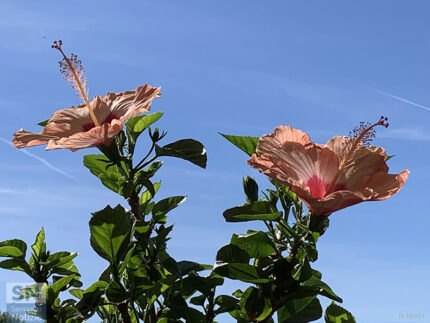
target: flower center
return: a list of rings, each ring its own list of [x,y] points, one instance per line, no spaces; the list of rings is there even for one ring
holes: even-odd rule
[[[367,142],[374,136],[374,132],[373,128],[380,125],[387,128],[389,124],[388,119],[382,115],[379,121],[367,127],[363,126],[363,124],[357,129],[353,132],[355,139],[353,143],[345,156],[340,164],[336,173],[327,189],[328,192],[332,192],[341,173],[350,160],[353,154],[358,147],[359,143],[363,142],[363,140]]]
[[[105,118],[101,124],[102,125],[106,123],[110,123],[113,120],[118,118],[113,112],[109,113],[107,117]],[[90,122],[82,125],[82,129],[85,133],[86,132],[90,130],[95,127],[95,126],[94,122]]]
[[[62,50],[62,40],[58,41],[55,41],[52,47],[60,51],[62,55],[65,62],[61,61],[60,63],[61,71],[66,79],[78,93],[80,97],[84,100],[85,104],[89,111],[90,116],[96,126],[101,126],[97,119],[93,110],[90,105],[86,92],[82,84],[81,79],[86,85],[86,80],[84,71],[81,64],[80,60],[78,60],[76,55],[72,54],[70,59],[66,56]]]
[[[322,198],[326,196],[327,194],[344,189],[345,189],[345,185],[343,184],[338,183],[334,185],[332,190],[330,191],[328,190],[330,183],[326,183],[320,178],[316,175],[315,174],[307,180],[305,184],[309,187],[311,194],[313,198]]]

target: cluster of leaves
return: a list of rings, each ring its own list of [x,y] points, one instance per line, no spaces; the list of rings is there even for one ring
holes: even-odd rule
[[[26,260],[27,246],[24,241],[16,239],[0,242],[0,257],[6,257],[7,259],[0,262],[0,268],[21,271],[25,273],[34,281],[33,285],[21,289],[22,297],[32,297],[36,298],[35,305],[35,310],[29,314],[35,315],[47,320],[67,316],[72,316],[76,314],[75,304],[76,300],[70,299],[60,302],[59,293],[73,287],[77,288],[83,286],[80,280],[80,275],[73,261],[77,254],[64,251],[52,253],[46,249],[45,234],[43,228],[37,235],[35,241],[31,246],[32,252],[28,261]]]
[[[85,289],[81,289],[80,276],[72,261],[76,254],[62,252],[51,254],[46,248],[43,228],[32,247],[33,251],[28,264],[25,260],[26,244],[19,240],[4,241],[0,245],[0,256],[11,258],[0,263],[1,268],[24,271],[36,284],[21,291],[23,297],[35,297],[41,309],[32,313],[50,322],[81,322],[96,314],[105,322],[212,322],[216,315],[233,310],[228,295],[215,296],[216,287],[223,284],[224,278],[210,271],[213,266],[187,261],[177,261],[167,252],[167,243],[174,225],[167,225],[167,214],[185,200],[185,196],[174,196],[155,201],[155,196],[161,184],[152,180],[163,164],[158,158],[166,156],[181,158],[205,169],[207,157],[205,147],[199,142],[192,139],[184,139],[162,146],[158,143],[167,135],[156,127],[153,131],[150,126],[161,118],[162,113],[158,113],[135,117],[127,121],[125,130],[118,135],[110,147],[100,147],[102,154],[84,156],[84,165],[108,188],[121,196],[129,203],[130,211],[119,205],[113,207],[109,206],[93,214],[89,222],[90,234],[90,243],[95,252],[108,263],[98,280]],[[146,155],[136,164],[133,159],[137,141],[143,132],[148,133],[151,145]],[[60,292],[69,291],[67,299],[60,301]],[[202,271],[209,271],[205,276]],[[46,306],[42,308],[44,299]]]
[[[83,290],[79,272],[73,262],[76,253],[64,252],[51,253],[47,250],[43,228],[37,235],[30,258],[26,261],[27,246],[21,239],[0,242],[0,257],[8,258],[0,262],[0,268],[24,271],[36,284],[21,290],[22,296],[36,298],[36,307],[32,314],[51,322],[82,322],[96,314],[105,322],[143,322],[147,323],[194,322],[214,322],[218,315],[228,313],[239,322],[274,322],[276,316],[278,323],[314,321],[324,315],[318,297],[322,295],[334,301],[325,311],[325,322],[356,322],[351,314],[334,302],[343,302],[321,278],[322,274],[310,266],[318,257],[316,243],[328,226],[328,219],[304,214],[302,204],[295,194],[279,183],[272,181],[273,188],[265,191],[262,196],[254,179],[247,177],[243,183],[247,203],[226,210],[223,214],[227,222],[261,221],[268,230],[262,231],[249,231],[245,234],[234,234],[229,243],[218,250],[214,267],[187,260],[177,261],[168,252],[167,246],[173,226],[168,224],[168,214],[185,200],[185,196],[174,196],[155,201],[155,197],[161,185],[153,179],[164,163],[158,158],[168,156],[184,159],[202,168],[206,166],[206,150],[201,143],[192,139],[184,139],[162,146],[158,143],[167,135],[156,128],[152,130],[151,126],[162,117],[161,112],[128,119],[124,132],[120,132],[110,147],[100,147],[102,153],[84,156],[84,164],[105,186],[125,199],[129,206],[129,210],[120,205],[107,207],[93,214],[89,222],[91,248],[108,263],[96,282]],[[248,154],[255,153],[258,137],[223,136]],[[243,291],[239,289],[230,295],[217,295],[217,287],[223,285],[225,278],[242,281],[250,286]],[[148,151],[138,163],[134,161],[137,139],[146,132],[151,142]],[[60,293],[68,291],[67,296],[60,300]]]
[[[318,257],[316,243],[329,226],[328,217],[316,217],[311,214],[304,214],[301,201],[284,185],[272,180],[273,188],[266,190],[260,198],[258,185],[254,179],[247,177],[243,182],[246,199],[246,204],[225,210],[223,214],[227,222],[261,221],[267,229],[266,231],[256,231],[248,230],[246,234],[233,234],[230,243],[222,247],[217,254],[214,272],[224,277],[252,284],[245,291],[237,290],[234,294],[241,308],[230,313],[239,322],[273,322],[275,314],[279,323],[314,321],[322,317],[323,311],[318,296],[324,296],[334,301],[331,305],[325,310],[325,322],[355,322],[354,316],[334,302],[343,302],[341,298],[335,294],[329,286],[321,280],[322,274],[311,267],[311,263],[316,261]],[[259,138],[222,135],[229,141],[249,155],[255,153]]]

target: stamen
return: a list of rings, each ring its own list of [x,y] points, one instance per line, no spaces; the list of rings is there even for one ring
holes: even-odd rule
[[[62,49],[62,40],[54,41],[54,43],[51,47],[55,49],[59,50],[63,57],[63,60],[59,62],[61,72],[66,80],[78,94],[79,97],[82,98],[89,111],[90,116],[95,126],[100,126],[100,125],[93,110],[90,105],[88,98],[87,93],[84,89],[86,89],[87,80],[85,76],[85,72],[82,66],[80,61],[75,54],[71,54],[71,59],[67,58]]]
[[[387,117],[381,116],[378,122],[372,124],[365,122],[360,122],[360,125],[353,130],[350,134],[352,138],[355,138],[350,148],[340,164],[338,169],[333,179],[327,189],[326,194],[330,193],[335,185],[342,171],[347,164],[350,159],[360,143],[365,146],[365,145],[369,145],[375,136],[376,133],[374,129],[377,126],[384,126],[386,129],[389,125]]]

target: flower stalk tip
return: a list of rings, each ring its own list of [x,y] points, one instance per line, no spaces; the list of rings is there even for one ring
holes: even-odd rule
[[[371,124],[368,122],[360,122],[359,126],[355,128],[350,132],[350,136],[355,139],[353,142],[351,147],[339,165],[338,169],[327,189],[328,194],[333,190],[340,175],[345,167],[351,159],[354,153],[360,144],[364,146],[368,146],[376,135],[375,126],[384,126],[386,129],[389,125],[388,118],[382,115],[377,123]]]
[[[66,56],[62,49],[62,42],[60,39],[59,41],[55,41],[51,47],[58,50],[63,56],[63,60],[59,62],[61,70],[61,72],[66,80],[78,94],[78,95],[84,102],[89,111],[90,116],[95,126],[101,126],[89,102],[87,93],[86,88],[87,81],[84,70],[80,61],[75,54],[71,54],[70,59]]]

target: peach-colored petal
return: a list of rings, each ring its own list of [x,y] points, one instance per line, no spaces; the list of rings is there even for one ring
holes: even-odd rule
[[[325,183],[329,184],[337,171],[339,164],[338,157],[330,149],[311,144],[307,144],[303,145],[297,142],[284,142],[280,143],[277,141],[273,144],[273,137],[260,138],[258,146],[258,150],[266,159],[270,159],[273,163],[284,169],[285,172],[290,172],[289,176],[295,175],[295,180],[300,179],[306,181],[315,176]]]
[[[271,147],[277,147],[282,148],[283,145],[288,142],[296,143],[305,146],[311,143],[309,136],[305,133],[299,130],[295,129],[290,126],[279,126],[275,128],[273,133],[269,135],[262,136],[259,140],[259,144],[257,148],[257,153],[260,154],[264,153],[264,146]]]
[[[276,165],[271,161],[263,158],[259,158],[254,153],[247,162],[250,166],[254,167],[267,176],[281,183],[286,185],[292,189],[298,196],[304,199],[311,198],[311,194],[309,188],[305,185],[303,181],[295,180],[294,171],[292,170],[287,171],[287,165],[281,165],[282,169],[278,167],[280,165]]]
[[[20,148],[37,145],[48,144],[47,150],[62,148],[66,148],[73,151],[84,148],[91,147],[96,147],[104,145],[110,145],[113,139],[118,133],[122,129],[122,125],[127,119],[150,110],[150,106],[153,99],[160,96],[160,88],[152,87],[148,85],[143,85],[134,90],[121,93],[108,93],[105,97],[96,96],[90,103],[92,109],[100,126],[96,127],[93,122],[86,105],[82,104],[77,107],[72,107],[65,109],[59,110],[53,114],[40,134],[35,134],[21,130],[14,135],[13,143],[16,147]]]
[[[398,174],[388,174],[384,172],[378,172],[374,174],[362,177],[351,189],[361,191],[366,189],[370,191],[371,196],[370,199],[373,200],[384,200],[390,197],[399,191],[403,186],[409,175],[409,169]]]
[[[339,158],[341,160],[343,159],[349,150],[352,146],[354,140],[351,138],[343,136],[336,136],[326,142],[325,146],[333,151]]]
[[[347,207],[364,201],[368,199],[359,192],[355,192],[346,190],[341,190],[332,193],[321,199],[303,200],[303,201],[308,207],[311,212],[316,215],[329,215],[336,211]]]
[[[388,173],[388,167],[386,163],[386,151],[380,147],[365,147],[360,143],[355,145],[354,139],[340,136],[334,137],[324,145],[312,143],[307,135],[290,127],[277,127],[271,135],[266,135],[260,138],[257,149],[257,154],[253,154],[247,163],[269,177],[289,187],[307,206],[314,215],[328,215],[337,210],[365,201],[386,199],[399,191],[403,186],[410,171],[405,171],[397,175]]]
[[[19,131],[14,134],[14,137],[12,141],[13,145],[17,148],[23,148],[38,145],[46,144],[50,141],[49,140],[58,138],[59,137],[41,134],[37,134],[26,131],[22,129],[19,130]]]
[[[160,87],[152,87],[148,85],[144,85],[137,88],[133,91],[129,91],[121,93],[109,93],[101,99],[105,101],[111,112],[120,117],[124,116],[124,121],[132,117],[140,114],[149,111],[152,100],[161,96],[160,91]]]
[[[341,177],[344,182],[348,184],[347,188],[354,185],[361,177],[374,174],[378,172],[388,173],[388,167],[385,161],[386,157],[378,151],[373,150],[366,147],[360,147],[354,154],[351,160],[343,170]]]
[[[103,145],[109,145],[122,128],[122,123],[118,120],[113,120],[111,124],[104,124],[100,126],[92,128],[92,129],[86,132],[80,132],[73,135],[69,137],[64,137],[58,140],[50,140],[46,149],[46,150],[50,150],[62,148],[71,149],[69,150],[74,151],[85,148],[102,146]]]

